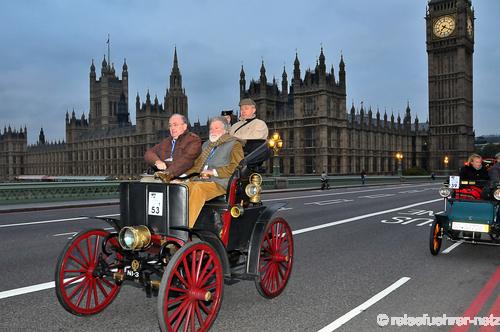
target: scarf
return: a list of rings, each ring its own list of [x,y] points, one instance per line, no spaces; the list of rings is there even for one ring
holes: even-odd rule
[[[212,149],[213,149],[225,143],[226,143],[236,139],[227,133],[223,135],[216,141],[214,142],[209,141],[209,143],[202,151],[199,157],[203,162],[200,165],[200,169],[196,172],[201,172],[211,153]]]

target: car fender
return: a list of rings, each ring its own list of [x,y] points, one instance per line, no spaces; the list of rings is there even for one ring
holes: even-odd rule
[[[220,258],[223,269],[223,273],[225,277],[230,277],[231,274],[229,261],[226,250],[223,244],[216,234],[210,231],[204,230],[197,230],[193,233],[201,239],[199,240],[205,241],[212,245],[217,252]]]
[[[271,218],[280,208],[284,207],[288,203],[276,203],[268,207],[263,211],[258,220],[254,226],[250,240],[249,245],[248,252],[248,256],[246,268],[246,273],[252,275],[257,276],[258,274],[259,252],[260,242],[267,225]]]

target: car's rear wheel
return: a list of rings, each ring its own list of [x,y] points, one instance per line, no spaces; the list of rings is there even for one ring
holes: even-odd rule
[[[105,244],[106,248],[103,248],[103,240],[107,238],[110,233],[101,229],[92,229],[94,230],[83,231],[74,236],[59,256],[55,276],[55,288],[58,300],[67,311],[73,314],[83,316],[96,314],[106,308],[116,297],[121,288],[112,278],[112,269],[118,271],[122,257],[118,250],[119,244],[115,237],[111,237]]]
[[[215,320],[221,305],[223,290],[223,270],[221,261],[215,249],[209,244],[205,242],[189,242],[176,252],[168,264],[163,275],[159,289],[158,304],[158,318],[161,331],[207,331]]]
[[[430,234],[429,243],[430,247],[430,251],[432,255],[438,255],[441,247],[442,241],[442,229],[441,224],[434,220],[431,227]]]
[[[294,254],[293,238],[292,231],[288,223],[282,218],[275,218],[267,224],[266,229],[261,240],[259,250],[258,276],[255,282],[258,292],[263,296],[267,298],[273,298],[279,295],[284,289],[289,279],[292,270]]]

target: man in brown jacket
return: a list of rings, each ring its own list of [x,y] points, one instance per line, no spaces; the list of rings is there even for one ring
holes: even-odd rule
[[[192,167],[196,158],[201,154],[201,139],[195,134],[188,131],[187,119],[182,114],[173,114],[169,120],[169,124],[170,136],[158,144],[146,151],[144,158],[147,164],[153,165],[159,170],[167,172],[172,177],[179,176]]]

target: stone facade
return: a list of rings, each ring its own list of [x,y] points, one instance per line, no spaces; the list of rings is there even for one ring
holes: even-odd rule
[[[280,89],[275,79],[271,83],[267,81],[265,66],[262,62],[259,81],[251,80],[247,90],[244,68],[240,73],[240,99],[250,97],[257,103],[257,116],[266,121],[271,133],[275,131],[279,132],[284,142],[284,146],[280,153],[280,171],[286,175],[318,174],[325,171],[331,174],[359,174],[363,170],[369,174],[394,174],[397,170],[396,152],[402,152],[404,157],[402,163],[403,168],[418,167],[427,168],[428,127],[426,123],[420,125],[417,117],[412,123],[410,106],[407,105],[403,121],[399,115],[396,122],[393,114],[389,121],[386,112],[382,117],[378,108],[374,116],[371,107],[366,109],[362,102],[357,111],[353,104],[348,113],[346,107],[346,73],[343,55],[340,60],[337,80],[333,66],[327,71],[325,55],[322,48],[314,70],[307,70],[302,79],[299,60],[297,53],[294,62],[293,77],[289,88],[287,72],[284,67]],[[270,171],[273,165],[268,165]]]
[[[3,133],[0,133],[0,179],[10,179],[22,174],[25,174],[25,167],[24,169],[26,152],[27,132],[26,126],[24,129],[14,130],[9,126],[8,128],[4,127]]]

